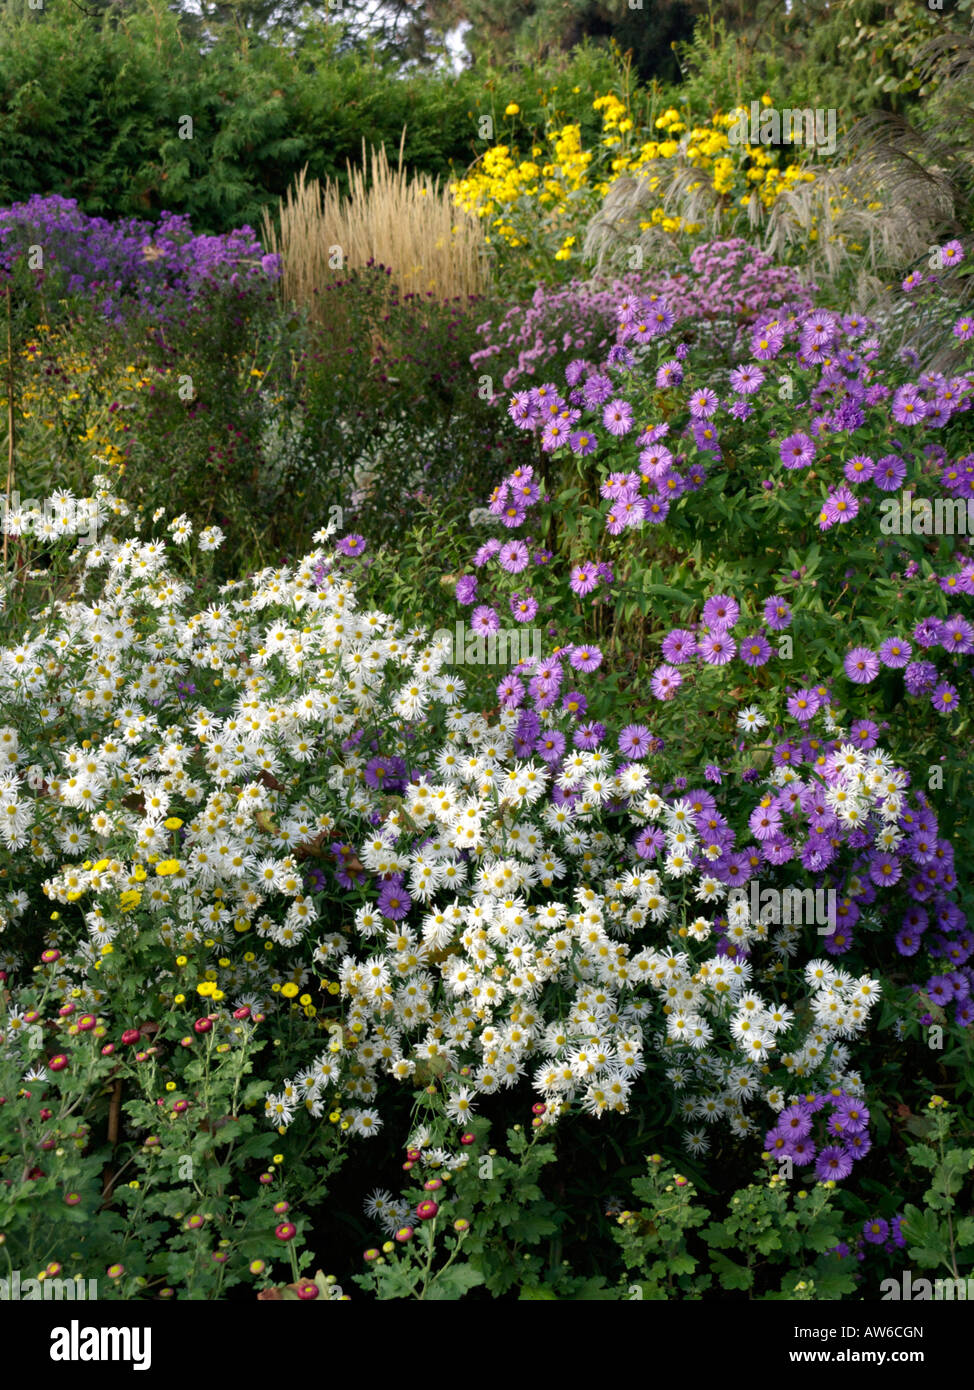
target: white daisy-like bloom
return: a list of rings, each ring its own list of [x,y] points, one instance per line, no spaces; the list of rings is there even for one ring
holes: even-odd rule
[[[163,541],[103,534],[84,558],[82,596],[54,603],[55,629],[0,651],[0,810],[0,833],[16,860],[42,863],[50,901],[83,904],[86,935],[77,957],[92,964],[121,931],[154,932],[173,953],[206,953],[207,969],[237,1009],[299,1011],[294,990],[315,992],[309,968],[323,972],[315,1005],[329,1030],[324,1052],[267,1097],[267,1119],[275,1129],[317,1121],[334,1106],[355,1139],[376,1132],[381,1120],[380,1085],[416,1085],[449,1072],[445,1113],[460,1126],[481,1097],[526,1081],[546,1100],[545,1125],[574,1107],[594,1116],[626,1111],[633,1079],[655,1065],[678,1098],[697,1146],[714,1122],[752,1133],[751,1103],[780,1103],[764,1064],[786,1032],[794,1050],[780,1062],[804,1084],[846,1081],[849,1041],[866,1027],[879,985],[815,960],[801,978],[796,931],[752,928],[745,904],[728,904],[725,940],[750,948],[747,962],[717,954],[711,922],[691,905],[724,903],[728,888],[713,872],[720,845],[700,846],[692,798],[656,788],[639,762],[619,770],[612,748],[569,749],[555,777],[572,801],[552,802],[552,769],[538,757],[515,755],[516,710],[468,710],[464,682],[443,664],[448,653],[418,629],[404,632],[390,615],[358,609],[354,588],[322,549],[196,600],[178,566],[193,523],[177,516]],[[898,849],[908,786],[892,759],[844,744],[807,775],[845,827],[869,824],[876,848]],[[633,860],[632,839],[652,822],[665,828],[665,853],[653,868]],[[801,769],[784,765],[765,777],[800,819]],[[64,494],[33,521],[72,525],[92,510]],[[391,761],[393,787],[371,787],[364,770],[376,753]],[[764,991],[779,966],[790,984],[787,1009]],[[97,514],[115,525],[127,510],[105,493]],[[758,730],[768,722],[755,705],[738,714],[739,727]],[[28,909],[19,889],[3,903],[7,921]],[[333,901],[335,873],[349,876],[354,896]],[[544,710],[540,727],[559,729],[560,711]],[[65,711],[86,736],[61,734]],[[742,1070],[722,1071],[726,1055],[742,1059]],[[201,549],[220,539],[207,527]],[[392,878],[395,902],[380,896]]]
[[[757,706],[751,704],[738,712],[737,723],[738,728],[744,732],[755,732],[767,726],[768,721]]]

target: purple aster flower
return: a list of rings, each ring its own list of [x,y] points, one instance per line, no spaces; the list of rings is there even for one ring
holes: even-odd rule
[[[574,359],[566,365],[565,373],[566,383],[571,387],[575,387],[582,379],[586,371],[590,369],[590,364],[583,359]]]
[[[695,419],[707,419],[713,416],[718,409],[719,401],[715,392],[709,388],[701,388],[692,394],[688,403],[691,416]]]
[[[762,803],[753,810],[748,821],[749,827],[758,841],[770,840],[777,837],[781,830],[781,816],[779,810],[773,803],[766,805]]]
[[[794,1103],[780,1112],[778,1120],[778,1128],[783,1132],[788,1133],[791,1138],[803,1137],[811,1132],[812,1126],[812,1120],[806,1108],[800,1104]]]
[[[652,524],[661,524],[667,517],[671,503],[668,498],[661,496],[651,496],[643,500],[642,507],[642,518]]]
[[[876,678],[880,668],[879,658],[873,651],[864,647],[856,647],[849,652],[844,659],[843,666],[848,678],[858,684],[867,684]]]
[[[678,665],[687,664],[698,652],[695,635],[687,629],[673,629],[663,640],[661,646],[662,655],[666,661]]]
[[[592,373],[585,382],[583,390],[586,404],[591,408],[609,401],[614,391],[614,386],[610,377],[600,373]]]
[[[911,661],[904,670],[904,682],[907,692],[914,697],[930,692],[936,683],[938,673],[936,666],[932,663],[924,661]]]
[[[739,605],[735,599],[729,595],[719,594],[712,597],[705,602],[702,615],[704,624],[712,629],[716,628],[727,629],[732,627],[737,623],[740,613]]]
[[[784,334],[777,330],[759,329],[752,335],[751,344],[752,355],[759,360],[769,360],[777,356],[784,344]]]
[[[510,675],[502,679],[497,688],[498,702],[506,708],[517,708],[523,701],[525,693],[523,684],[516,676]]]
[[[660,365],[656,374],[656,385],[658,389],[665,389],[672,386],[679,386],[683,380],[683,367],[677,360],[671,360]]]
[[[914,629],[913,636],[919,646],[926,648],[939,644],[941,639],[941,620],[931,616],[919,620]]]
[[[625,369],[631,368],[634,364],[635,359],[633,354],[629,348],[621,344],[615,344],[609,350],[607,357],[607,364],[619,366]]]
[[[958,692],[955,686],[943,680],[935,689],[931,697],[931,703],[938,713],[947,714],[958,708]]]
[[[462,605],[468,605],[474,602],[476,598],[478,582],[476,576],[460,576],[456,583],[455,593],[456,601]]]
[[[567,422],[559,417],[548,420],[542,435],[542,449],[548,452],[553,452],[567,443],[569,439],[570,430]]]
[[[390,759],[383,757],[376,757],[368,761],[363,771],[363,775],[367,785],[374,789],[379,789],[389,785],[389,779],[394,770],[394,765]]]
[[[645,446],[638,457],[642,467],[644,480],[657,480],[663,477],[667,471],[673,464],[673,455],[670,449],[661,443],[656,443]]]
[[[864,1239],[871,1244],[882,1245],[889,1237],[889,1225],[882,1217],[875,1217],[865,1222],[863,1228]]]
[[[521,429],[532,429],[538,417],[538,409],[532,400],[530,392],[524,391],[513,394],[508,407],[508,415]]]
[[[746,364],[732,370],[729,378],[732,389],[739,394],[746,395],[752,394],[759,390],[765,379],[765,374],[759,368],[752,364]]]
[[[939,259],[942,267],[960,265],[964,259],[964,253],[962,245],[958,240],[952,239],[939,248]]]
[[[859,501],[847,486],[841,485],[830,491],[825,507],[826,516],[831,523],[845,524],[850,522],[857,516],[859,509]]]
[[[758,632],[742,640],[738,654],[741,660],[750,667],[757,667],[765,665],[772,655],[772,650],[763,633]]]
[[[736,654],[737,648],[735,642],[725,630],[719,629],[700,640],[699,645],[700,653],[704,662],[709,665],[722,666],[731,661]]]
[[[480,605],[473,612],[470,622],[471,629],[476,633],[481,635],[499,631],[501,625],[499,616],[494,608],[487,605]]]
[[[651,740],[650,730],[641,724],[633,724],[625,727],[618,736],[618,746],[621,752],[628,757],[638,759],[645,757],[649,751]]]
[[[601,665],[603,658],[600,649],[595,646],[583,646],[575,646],[569,658],[569,662],[574,669],[587,674],[595,670]]]
[[[870,879],[879,887],[891,886],[900,880],[902,873],[902,867],[897,857],[889,853],[883,852],[870,857],[868,870]]]
[[[412,902],[409,893],[405,890],[401,876],[396,875],[384,880],[377,904],[378,910],[382,915],[394,921],[400,920],[406,916],[411,908]]]
[[[817,692],[811,689],[800,689],[787,699],[787,709],[790,716],[801,723],[809,723],[819,708],[821,701]]]
[[[600,745],[604,739],[606,734],[605,725],[596,721],[592,721],[581,726],[574,734],[573,741],[576,746],[583,750],[590,750]]]
[[[821,1150],[816,1161],[816,1175],[819,1181],[825,1181],[829,1180],[840,1181],[849,1176],[853,1167],[853,1160],[846,1148],[839,1146],[829,1146]]]
[[[911,646],[905,639],[889,638],[883,642],[879,650],[879,659],[886,666],[892,669],[899,669],[905,667],[910,659],[912,652]]]
[[[785,630],[792,622],[792,612],[787,600],[775,594],[765,601],[763,612],[766,625],[774,632]]]
[[[475,554],[473,562],[476,568],[480,568],[487,564],[490,559],[499,552],[501,545],[500,541],[494,537],[479,548]]]
[[[875,466],[872,459],[864,455],[855,455],[846,461],[843,467],[844,476],[848,482],[854,484],[868,481],[872,477]]]
[[[598,586],[600,577],[597,567],[594,563],[590,565],[578,565],[571,570],[570,581],[570,588],[572,592],[580,596],[586,596],[595,590]]]
[[[899,456],[891,454],[881,458],[876,462],[872,478],[874,485],[882,491],[891,492],[898,489],[906,476],[906,464]]]
[[[957,321],[953,328],[953,333],[960,341],[965,342],[969,341],[974,335],[974,319],[965,315]]]
[[[974,652],[974,627],[962,617],[954,615],[941,623],[940,636],[941,644],[945,650],[967,654]]]
[[[662,831],[648,825],[639,834],[634,843],[634,849],[639,859],[652,859],[665,847],[665,836]]]
[[[698,449],[716,454],[719,454],[719,441],[716,429],[711,423],[701,420],[693,422],[692,431],[695,443]]]
[[[527,568],[529,561],[529,554],[527,545],[522,540],[512,540],[502,545],[497,557],[499,565],[508,573],[518,573]]]
[[[932,1002],[942,1007],[946,1005],[954,997],[954,990],[949,980],[944,976],[932,976],[928,981],[924,991]]]
[[[342,538],[336,542],[336,549],[343,555],[347,557],[357,556],[363,553],[366,547],[366,543],[363,537],[357,534],[351,534]]]
[[[511,495],[519,507],[526,509],[538,501],[540,494],[540,487],[531,475],[533,471],[531,468],[516,470],[509,480]]]
[[[587,699],[580,691],[571,691],[562,696],[562,709],[574,718],[582,718],[587,710]]]
[[[575,455],[583,457],[589,456],[596,451],[598,442],[595,434],[589,431],[577,431],[569,436],[569,444],[572,451]]]
[[[509,602],[510,611],[517,622],[522,623],[532,621],[537,614],[539,607],[538,600],[529,594],[522,595],[513,594]]]
[[[817,1148],[810,1137],[805,1135],[796,1137],[791,1140],[791,1156],[794,1163],[799,1166],[804,1167],[814,1162],[817,1156]]]
[[[557,386],[553,383],[548,382],[531,389],[530,394],[531,400],[539,410],[545,409],[550,406],[553,402],[561,404],[562,398]]]
[[[793,470],[807,467],[814,461],[816,450],[814,442],[805,433],[799,432],[789,436],[781,442],[779,449],[781,460],[785,468]]]
[[[879,727],[873,721],[866,719],[859,719],[852,722],[849,731],[850,741],[863,750],[868,751],[875,747],[878,741],[879,733]]]
[[[901,387],[895,392],[891,406],[891,414],[898,423],[908,426],[918,424],[923,418],[926,412],[926,407],[925,403],[914,386],[908,384]]]
[[[565,736],[559,730],[549,730],[539,737],[535,745],[535,750],[545,762],[552,765],[558,762],[565,750],[566,744]]]

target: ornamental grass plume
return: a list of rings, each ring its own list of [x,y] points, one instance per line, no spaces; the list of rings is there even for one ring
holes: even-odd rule
[[[345,196],[334,181],[307,180],[305,168],[281,203],[276,220],[265,210],[263,228],[266,247],[282,256],[284,298],[309,308],[318,319],[318,292],[344,270],[353,270],[377,262],[390,269],[390,278],[402,293],[434,294],[439,300],[483,292],[488,278],[483,234],[475,217],[457,208],[448,192],[427,175],[410,175],[403,165],[404,129],[396,168],[390,167],[384,146],[377,152],[373,146],[367,173],[364,139],[361,166],[348,165],[349,193]]]

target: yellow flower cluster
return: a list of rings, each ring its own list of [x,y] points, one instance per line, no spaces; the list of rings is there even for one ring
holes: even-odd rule
[[[550,132],[547,137],[548,149],[538,145],[532,146],[530,158],[519,160],[508,145],[496,145],[487,150],[478,169],[452,187],[457,205],[483,219],[490,218],[490,230],[512,247],[527,245],[531,235],[518,215],[525,200],[535,199],[549,221],[555,224],[569,215],[569,201],[574,195],[585,191],[588,170],[593,158],[592,152],[582,150],[580,126],[570,124]],[[493,236],[488,232],[485,237],[489,244]]]
[[[39,324],[21,352],[22,364],[17,374],[20,384],[15,405],[22,421],[51,432],[61,432],[66,440],[90,445],[91,459],[124,472],[124,453],[118,446],[118,436],[126,431],[125,409],[109,410],[112,401],[124,406],[126,399],[144,391],[152,381],[132,363],[105,373],[92,357],[80,353],[68,342],[64,334],[46,324]]]
[[[500,144],[489,148],[473,170],[451,188],[459,206],[489,221],[491,236],[513,248],[545,245],[557,260],[569,260],[577,237],[571,233],[597,206],[615,180],[624,175],[646,179],[651,192],[663,188],[661,161],[679,160],[699,172],[720,199],[726,231],[756,195],[765,211],[796,184],[815,181],[815,173],[798,163],[781,164],[779,152],[745,142],[733,143],[728,132],[748,107],[713,114],[708,122],[693,125],[673,106],[662,112],[648,129],[637,130],[628,104],[613,92],[595,97],[592,108],[602,116],[602,133],[598,148],[583,150],[579,124],[548,130],[546,147],[535,145],[524,160],[510,145]],[[661,201],[640,224],[642,231],[656,224],[671,234],[700,232],[703,225],[665,214]],[[767,92],[760,99],[764,107],[773,103]]]

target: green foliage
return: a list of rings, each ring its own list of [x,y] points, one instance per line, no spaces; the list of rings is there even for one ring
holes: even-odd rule
[[[21,992],[14,1007],[9,991],[0,989],[0,1032],[12,1040],[0,1058],[0,1224],[3,1264],[31,1279],[55,1263],[67,1278],[96,1279],[99,1297],[128,1300],[149,1296],[213,1300],[286,1257],[296,1279],[298,1255],[307,1245],[308,1220],[287,1201],[312,1209],[343,1161],[338,1132],[326,1125],[298,1142],[265,1126],[261,1102],[274,1080],[252,1078],[256,1059],[269,1045],[261,1016],[198,1032],[178,1007],[147,1017],[145,982],[157,967],[161,952],[142,943],[141,957],[110,955],[102,959],[104,986],[139,1029],[135,1040],[107,1042],[108,1029],[96,1015],[83,1015],[71,1005],[58,1011],[40,971],[37,988]],[[285,1215],[296,1228],[291,1240],[275,1234]],[[304,1030],[312,1048],[317,1041],[312,1024]]]
[[[952,1278],[962,1278],[974,1265],[974,1189],[966,1176],[974,1170],[974,1147],[946,1146],[956,1136],[957,1120],[942,1097],[934,1096],[930,1102],[931,1114],[915,1120],[909,1126],[921,1141],[908,1147],[909,1161],[913,1167],[922,1170],[929,1182],[922,1195],[923,1209],[909,1202],[904,1208],[903,1233],[907,1241],[909,1258],[923,1269],[946,1270]],[[971,1138],[971,1130],[968,1122],[964,1127],[964,1137]],[[961,1194],[966,1185],[966,1197],[962,1199]]]
[[[830,1254],[841,1237],[843,1219],[833,1184],[815,1184],[810,1191],[793,1191],[783,1177],[765,1170],[758,1174],[760,1180],[731,1195],[725,1218],[708,1223],[708,1211],[698,1203],[695,1187],[685,1176],[664,1168],[660,1155],[651,1155],[646,1176],[633,1180],[633,1191],[644,1203],[636,1210],[621,1212],[615,1234],[626,1268],[637,1273],[639,1282],[628,1285],[630,1299],[666,1300],[678,1297],[693,1299],[714,1293],[714,1280],[721,1291],[769,1300],[832,1300],[851,1293],[855,1286],[851,1271],[842,1270],[836,1257]],[[698,1238],[686,1237],[701,1227]]]

